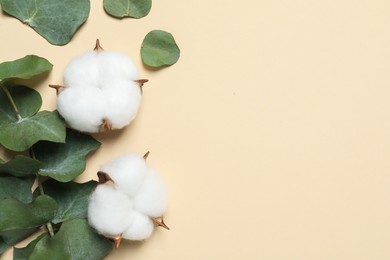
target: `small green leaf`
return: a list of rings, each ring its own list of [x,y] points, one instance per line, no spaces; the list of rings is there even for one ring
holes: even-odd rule
[[[55,216],[57,208],[57,203],[53,199],[45,195],[43,195],[38,197],[32,202],[28,204],[25,204],[17,200],[12,198],[0,200],[0,235],[8,234],[9,232],[13,232],[38,227],[48,222]]]
[[[34,182],[35,178],[32,176],[28,178],[18,178],[11,176],[1,176],[0,179],[0,200],[8,198],[13,198],[24,203],[30,203],[32,200],[32,194],[31,189]]]
[[[113,243],[107,239],[99,235],[90,227],[85,219],[74,219],[63,223],[58,233],[53,237],[46,236],[36,243],[35,248],[28,259],[31,260],[54,259],[90,260],[102,259],[105,256],[113,249]]]
[[[0,0],[3,11],[15,17],[32,28],[49,42],[55,45],[63,45],[69,42],[78,28],[85,22],[88,17],[90,9],[90,0],[23,0]]]
[[[20,177],[36,174],[40,168],[42,164],[41,162],[26,156],[21,155],[17,155],[16,157],[11,160],[7,162],[0,162],[0,174],[5,173],[9,174],[13,176]]]
[[[52,179],[51,179],[43,183],[43,187],[46,194],[55,199],[58,204],[58,208],[57,213],[52,222],[55,224],[59,223],[76,218],[87,218],[87,211],[89,200],[90,195],[97,186],[97,181],[90,181],[82,184],[74,182],[64,183],[58,182]]]
[[[24,151],[40,140],[45,140],[53,142],[64,142],[65,138],[65,125],[63,120],[56,111],[52,112],[46,111],[36,112],[39,110],[42,101],[39,93],[32,89],[24,86],[15,86],[9,89],[0,88],[0,143],[8,149],[15,151]],[[15,108],[9,99],[5,91],[8,91],[12,98],[16,107],[16,110]]]
[[[109,14],[115,17],[121,18],[125,17],[140,18],[147,16],[151,9],[152,4],[152,0],[104,0],[103,3],[105,11]]]
[[[101,144],[92,137],[92,136],[81,133],[71,129],[67,129],[66,140],[64,144],[45,142],[38,142],[33,148],[36,158],[44,163],[38,174],[44,176],[48,176],[61,182],[69,182],[81,174],[85,170],[86,164],[86,158],[87,154],[99,148]]]
[[[45,233],[43,234],[42,234],[28,244],[26,247],[22,248],[14,248],[13,260],[28,260],[29,258],[29,257],[35,248],[36,244],[42,239],[48,235],[49,234]]]
[[[173,36],[169,33],[164,31],[158,30],[153,30],[146,35],[143,41],[141,48],[141,55],[143,63],[148,66],[153,67],[160,67],[166,65],[171,65],[177,62],[180,56],[180,50],[177,45]]]
[[[0,83],[8,79],[15,78],[24,79],[28,79],[34,76],[42,73],[46,71],[50,71],[53,65],[47,60],[41,57],[33,55],[29,55],[17,60],[0,63]]]

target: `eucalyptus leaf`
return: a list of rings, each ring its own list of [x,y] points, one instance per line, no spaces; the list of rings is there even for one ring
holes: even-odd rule
[[[35,180],[36,179],[32,176],[28,178],[19,178],[11,176],[0,176],[0,200],[8,198],[13,198],[21,202],[25,203],[29,203],[31,202],[33,197],[32,194],[31,189],[33,184]]]
[[[171,65],[177,62],[180,56],[180,50],[175,41],[174,37],[168,32],[160,30],[153,30],[146,35],[143,41],[141,48],[141,55],[143,63],[148,66],[153,67],[159,67],[167,65]]]
[[[109,14],[115,17],[121,18],[125,17],[140,18],[147,16],[151,9],[152,4],[152,0],[104,0],[103,3],[105,11]]]
[[[0,143],[8,149],[15,151],[25,151],[38,141],[43,140],[54,142],[65,142],[65,125],[63,120],[57,112],[42,111],[37,113],[42,103],[39,93],[32,89],[24,86],[15,86],[8,89],[4,87],[0,89]],[[12,103],[9,99],[8,95],[12,96]]]
[[[82,184],[74,182],[62,183],[51,179],[43,183],[43,188],[46,194],[55,199],[58,204],[58,208],[57,213],[52,221],[55,224],[59,223],[76,218],[87,218],[87,210],[88,206],[89,198],[91,194],[97,185],[97,181],[90,181]]]
[[[15,78],[24,79],[28,79],[34,76],[42,73],[46,71],[50,71],[53,65],[49,61],[44,58],[38,56],[32,55],[29,55],[17,60],[0,63],[0,83],[8,79]]]
[[[14,245],[28,237],[34,233],[39,229],[37,228],[29,228],[31,229],[16,230],[4,232],[2,236],[0,236],[0,254],[6,250],[9,247]]]
[[[94,260],[101,259],[109,253],[113,248],[113,243],[107,239],[97,234],[88,224],[86,219],[74,219],[63,223],[58,233],[53,237],[46,236],[36,243],[35,247],[28,259],[31,260],[54,259],[90,260]]]
[[[2,175],[1,174],[5,173],[9,174],[13,176],[20,177],[32,175],[36,174],[40,168],[42,164],[40,161],[21,155],[17,155],[11,160],[7,162],[1,162],[0,160],[0,176]]]
[[[28,244],[26,247],[22,248],[14,248],[13,256],[13,260],[28,260],[29,258],[29,257],[35,248],[36,244],[42,239],[48,235],[49,234],[46,233],[42,234]]]
[[[38,173],[38,174],[44,176],[48,176],[60,182],[69,182],[81,174],[85,170],[86,164],[86,158],[87,154],[99,148],[101,144],[92,137],[92,136],[81,133],[71,129],[67,129],[66,138],[66,142],[63,144],[48,142],[38,142],[33,148],[36,158],[44,163]]]
[[[90,0],[16,0],[0,0],[3,11],[15,17],[32,28],[49,42],[55,45],[63,45],[69,42],[79,27],[85,22],[88,17],[90,9]]]
[[[11,232],[34,228],[38,227],[48,222],[55,216],[57,208],[57,204],[55,200],[46,195],[40,195],[35,200],[28,204],[25,204],[17,200],[12,198],[0,200],[0,237]]]

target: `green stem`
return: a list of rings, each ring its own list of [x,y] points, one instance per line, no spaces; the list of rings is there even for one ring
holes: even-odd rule
[[[39,190],[41,195],[45,195],[45,194],[41,180],[40,176],[37,172],[36,174],[36,178]],[[53,227],[51,222],[48,222],[46,225],[46,227],[49,233],[50,237],[52,237],[54,236],[54,232]],[[35,156],[34,152],[32,148],[30,148],[29,153],[31,158],[36,159]]]
[[[16,114],[18,120],[21,120],[22,118],[18,109],[15,102],[12,97],[10,92],[9,92],[8,88],[3,85],[0,85],[3,91],[4,91],[8,98]]]

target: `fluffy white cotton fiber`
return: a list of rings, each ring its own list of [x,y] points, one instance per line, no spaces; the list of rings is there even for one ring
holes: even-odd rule
[[[162,178],[156,171],[146,164],[144,157],[136,154],[128,154],[117,158],[101,167],[100,171],[106,173],[112,181],[104,184],[99,184],[95,191],[91,195],[88,211],[88,219],[91,225],[100,233],[112,238],[120,236],[125,239],[134,240],[142,240],[147,238],[151,235],[154,228],[154,222],[163,215],[167,207],[167,196],[165,187]]]
[[[100,171],[107,173],[113,181],[117,189],[131,196],[135,196],[143,183],[146,175],[148,173],[149,169],[143,157],[137,154],[128,154],[119,157],[106,164],[100,167]]]
[[[136,67],[132,60],[125,54],[117,52],[100,50],[94,51],[89,51],[76,57],[71,60],[65,70],[63,79],[65,87],[58,93],[57,107],[59,112],[64,118],[70,127],[80,131],[94,133],[108,129],[119,129],[129,124],[136,117],[141,100],[141,90],[138,82],[138,72]]]
[[[122,233],[130,224],[132,220],[131,217],[133,213],[132,202],[130,198],[121,192],[116,190],[108,184],[103,184],[97,186],[97,187],[91,196],[88,208],[88,218],[89,224],[101,233],[101,234],[114,237]]]

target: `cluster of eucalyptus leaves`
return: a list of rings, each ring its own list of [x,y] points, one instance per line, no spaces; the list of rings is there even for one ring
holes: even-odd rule
[[[14,259],[101,259],[113,249],[115,242],[98,234],[87,223],[87,209],[90,196],[98,184],[95,180],[80,184],[72,180],[82,174],[86,167],[86,156],[100,147],[100,143],[91,136],[67,128],[64,120],[57,111],[41,111],[42,99],[39,93],[31,87],[19,84],[39,74],[46,73],[54,66],[44,58],[32,55],[28,55],[23,58],[13,61],[0,63],[0,147],[8,159],[0,158],[0,255],[9,248],[29,237],[34,239],[24,248],[14,248]],[[90,0],[0,0],[1,9],[6,13],[18,19],[32,28],[53,45],[64,45],[68,43],[81,25],[88,19],[90,8]],[[144,64],[151,67],[160,67],[175,64],[181,54],[172,34],[161,30],[153,30],[146,35],[141,46],[141,57]],[[149,13],[152,5],[151,0],[103,0],[103,7],[108,14],[119,19],[124,17],[143,18]]]
[[[15,84],[15,79],[27,79],[52,69],[52,64],[45,59],[37,56],[30,55],[18,60],[0,63],[0,143],[11,159],[7,161],[0,159],[0,254],[12,246],[35,233],[40,235],[30,243],[26,248],[14,248],[14,259],[100,259],[109,253],[113,247],[113,242],[99,235],[88,225],[87,218],[88,201],[91,193],[97,185],[97,181],[91,181],[84,183],[77,183],[72,180],[83,173],[86,166],[86,156],[91,152],[99,148],[100,143],[91,136],[66,128],[64,121],[56,111],[40,111],[42,100],[40,94],[35,90],[27,86]]]
[[[88,18],[90,10],[90,0],[17,0],[0,0],[1,7],[4,12],[16,18],[33,29],[50,43],[54,45],[64,45],[70,42],[73,36],[80,27]],[[141,46],[141,57],[144,64],[151,67],[158,67],[170,65],[176,63],[180,55],[180,51],[171,33],[161,30],[153,30],[146,34]],[[103,9],[111,16],[120,19],[127,17],[138,19],[147,16],[151,10],[152,4],[152,0],[103,0]]]

